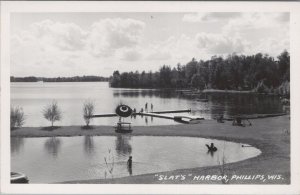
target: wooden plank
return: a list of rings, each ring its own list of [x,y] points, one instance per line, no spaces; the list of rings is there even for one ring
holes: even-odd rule
[[[178,113],[191,112],[191,109],[187,109],[183,110],[176,110],[162,111],[148,112],[151,113],[159,114],[168,113]]]
[[[115,114],[101,114],[99,115],[92,115],[92,118],[99,117],[115,117],[119,115]]]
[[[164,115],[153,113],[147,113],[141,112],[143,113],[135,113],[136,115],[140,115],[154,117],[161,118],[170,119],[174,120],[174,116],[170,116]]]

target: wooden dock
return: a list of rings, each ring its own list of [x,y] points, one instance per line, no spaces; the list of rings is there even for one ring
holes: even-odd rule
[[[196,123],[197,121],[204,120],[204,118],[200,118],[195,116],[182,116],[178,115],[174,116],[169,114],[176,113],[190,113],[191,111],[191,109],[184,109],[182,110],[169,110],[163,111],[145,112],[140,112],[132,113],[133,116],[139,115],[142,116],[146,116],[160,118],[169,119],[182,123]],[[93,115],[92,118],[101,117],[116,117],[119,115],[111,113],[113,114],[105,114]]]
[[[119,116],[116,114],[101,114],[99,115],[92,115],[92,118],[101,117],[115,117]]]
[[[164,111],[148,112],[149,113],[159,114],[170,113],[180,113],[191,112],[191,109],[186,109],[182,110],[174,110]],[[101,117],[117,117],[118,115],[114,113],[110,113],[112,114],[106,114],[92,115],[92,118]],[[132,115],[139,115],[138,111],[137,113],[133,113]],[[147,112],[142,112],[145,113]]]
[[[151,113],[159,114],[170,113],[180,113],[191,112],[191,109],[187,109],[183,110],[176,110],[162,111],[148,112]]]

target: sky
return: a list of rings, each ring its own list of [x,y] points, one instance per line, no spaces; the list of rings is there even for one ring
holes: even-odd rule
[[[260,52],[276,57],[284,50],[289,51],[290,32],[289,27],[290,20],[289,13],[283,12],[212,12],[190,13],[170,13],[166,12],[152,13],[148,12],[114,13],[15,13],[11,14],[11,35],[10,39],[11,71],[11,76],[42,76],[47,77],[92,75],[103,76],[110,76],[116,69],[121,72],[130,71],[156,71],[163,65],[169,65],[174,68],[178,63],[185,64],[193,58],[197,60],[207,60],[216,55],[225,57],[233,53],[247,55],[255,54]]]

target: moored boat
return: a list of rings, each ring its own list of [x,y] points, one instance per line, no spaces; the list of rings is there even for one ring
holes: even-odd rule
[[[29,181],[26,175],[22,173],[12,172],[11,173],[11,183],[29,183]]]

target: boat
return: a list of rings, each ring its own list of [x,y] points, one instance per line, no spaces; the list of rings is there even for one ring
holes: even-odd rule
[[[24,174],[22,173],[15,172],[11,172],[11,183],[29,183],[28,177]]]
[[[186,124],[197,124],[201,122],[201,121],[205,119],[203,118],[202,118],[195,116],[174,116],[174,121]]]

